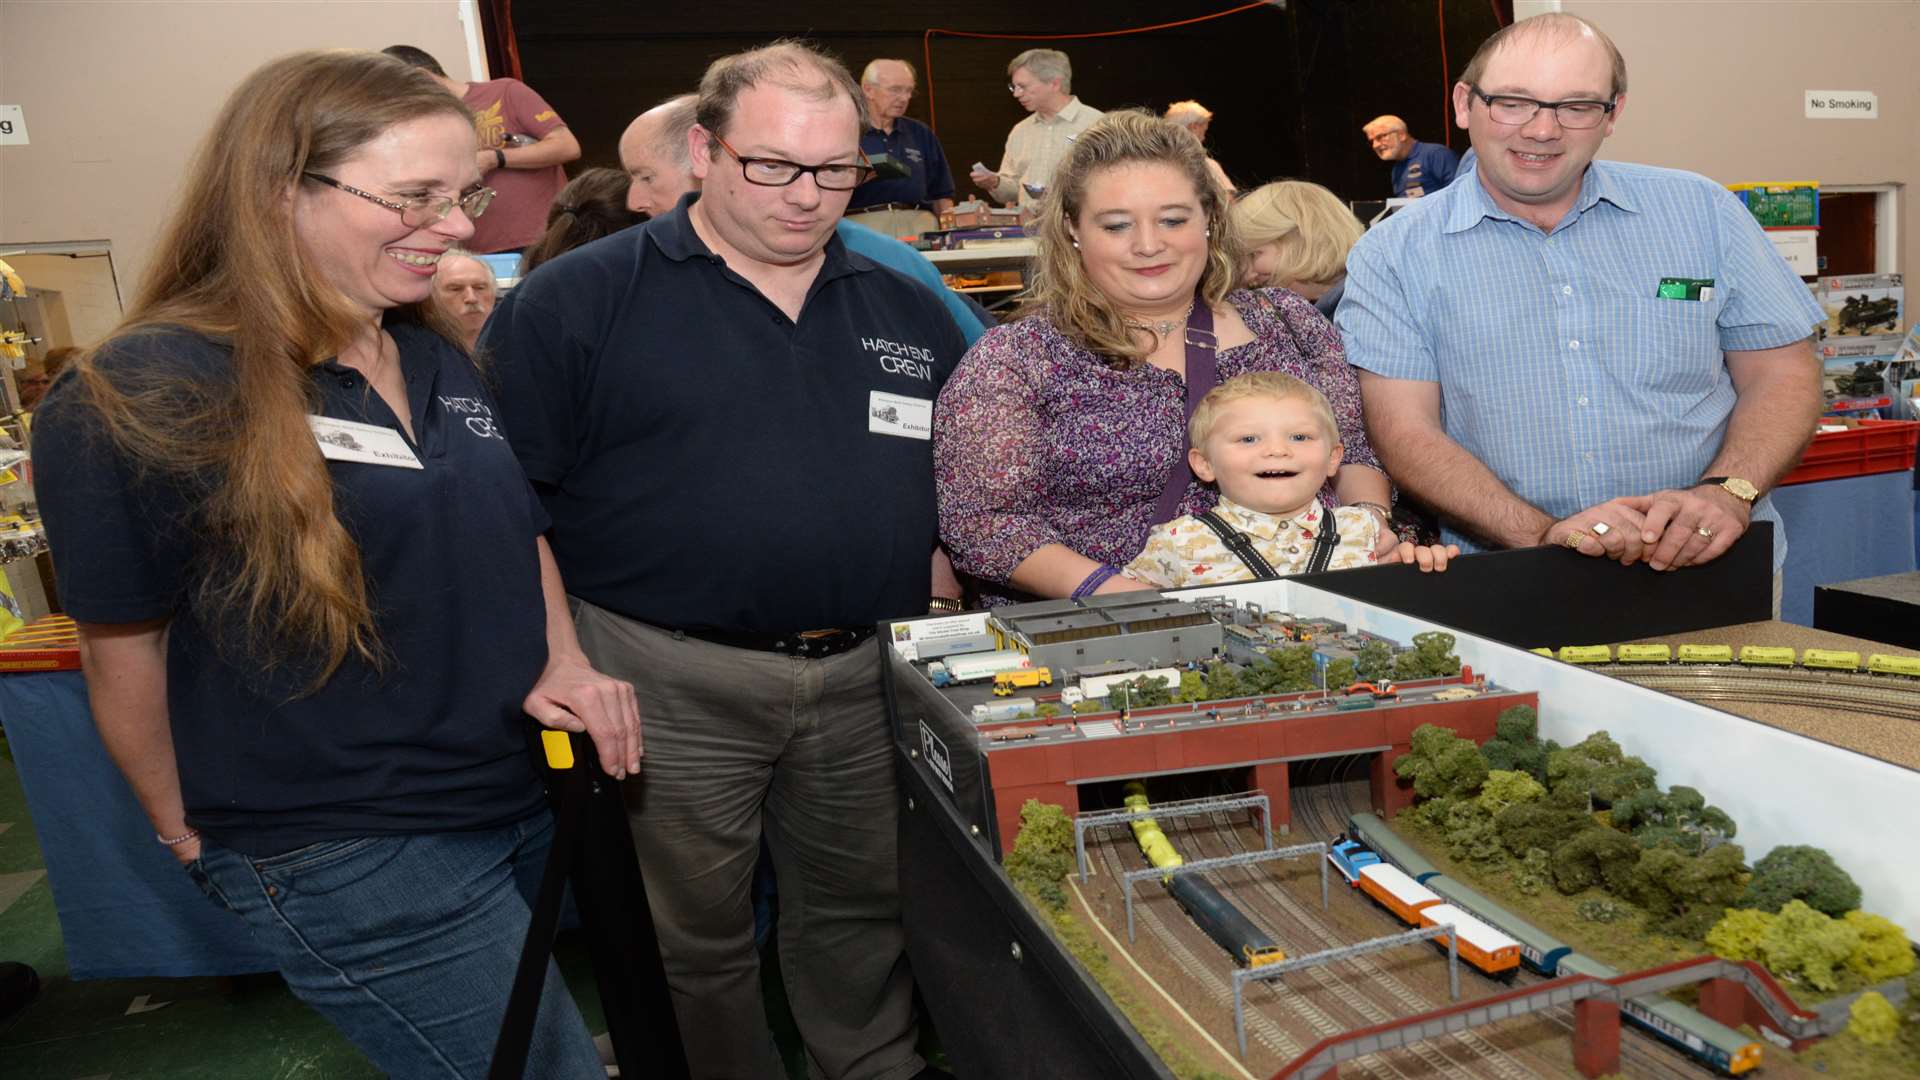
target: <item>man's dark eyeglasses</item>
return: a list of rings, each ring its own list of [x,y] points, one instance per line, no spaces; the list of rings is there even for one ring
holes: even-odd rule
[[[1543,109],[1552,110],[1559,125],[1571,131],[1595,128],[1616,109],[1616,101],[1572,100],[1549,102],[1519,96],[1486,94],[1478,86],[1469,86],[1471,93],[1485,103],[1493,120],[1504,125],[1517,126],[1528,123]]]
[[[443,221],[457,203],[469,219],[476,219],[482,216],[496,193],[493,189],[482,186],[471,189],[456,198],[443,196],[425,196],[410,198],[402,202],[394,202],[345,184],[325,175],[313,172],[303,172],[302,176],[401,213],[402,223],[416,229],[428,227]]]
[[[748,182],[761,186],[783,187],[792,184],[803,174],[812,174],[815,184],[823,190],[841,191],[854,189],[871,177],[873,170],[862,151],[859,163],[835,163],[810,166],[775,158],[747,157],[740,155],[717,133],[712,133],[713,139],[740,164],[744,177]]]

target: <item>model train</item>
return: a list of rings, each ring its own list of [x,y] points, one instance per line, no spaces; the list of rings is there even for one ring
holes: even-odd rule
[[[1162,880],[1169,893],[1202,931],[1231,955],[1236,963],[1250,969],[1286,960],[1286,953],[1198,873],[1165,875]],[[1134,820],[1130,825],[1149,864],[1168,871],[1185,864],[1152,817]],[[1137,781],[1127,784],[1124,805],[1136,812],[1145,812],[1149,805],[1143,786]]]
[[[1667,644],[1624,644],[1616,651],[1607,645],[1565,646],[1557,651],[1539,647],[1530,651],[1572,664],[1669,664],[1738,664],[1750,667],[1791,667],[1797,665],[1811,669],[1920,677],[1920,657],[1874,653],[1864,658],[1856,651],[1810,648],[1798,653],[1790,647],[1742,646],[1737,653],[1728,645],[1683,644],[1676,650]]]
[[[1519,964],[1519,942],[1428,889],[1397,868],[1384,862],[1362,843],[1342,837],[1329,846],[1327,858],[1351,886],[1364,893],[1408,925],[1421,928],[1443,925],[1453,926],[1454,945],[1460,957],[1479,970],[1494,978],[1511,978]],[[1447,938],[1436,939],[1436,944],[1446,948]]]
[[[1516,943],[1521,964],[1548,977],[1581,974],[1604,980],[1619,975],[1617,970],[1572,950],[1567,944],[1511,913],[1490,899],[1443,874],[1372,814],[1358,813],[1349,818],[1349,841],[1341,858],[1359,874],[1376,865],[1388,866],[1416,885],[1500,931]],[[1764,1050],[1758,1042],[1662,994],[1624,1000],[1621,1016],[1705,1066],[1727,1075],[1739,1075],[1760,1066]]]

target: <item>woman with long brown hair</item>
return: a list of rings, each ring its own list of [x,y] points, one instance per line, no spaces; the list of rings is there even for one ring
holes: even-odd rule
[[[1318,388],[1332,403],[1346,457],[1321,497],[1326,506],[1361,505],[1386,521],[1390,487],[1366,441],[1356,380],[1331,325],[1299,297],[1278,289],[1242,290],[1239,242],[1226,194],[1210,179],[1202,145],[1185,129],[1138,111],[1110,113],[1076,138],[1038,209],[1036,260],[1017,320],[986,332],[961,362],[937,399],[933,434],[941,536],[958,569],[980,580],[989,603],[1022,597],[1076,597],[1142,587],[1117,573],[1141,551],[1151,526],[1213,507],[1218,492],[1193,478],[1186,465],[1186,421],[1211,386],[1246,371],[1284,371]],[[1391,550],[1394,540],[1384,527],[1377,551]]]
[[[552,829],[526,745],[526,719],[592,734],[603,768],[617,776],[639,767],[638,724],[631,686],[595,673],[581,656],[542,531],[546,519],[499,431],[481,378],[426,303],[439,255],[469,234],[492,194],[477,183],[472,122],[461,103],[424,74],[376,53],[310,51],[269,62],[234,91],[199,153],[150,275],[126,320],[50,391],[35,429],[39,495],[102,740],[150,817],[156,838],[212,898],[245,919],[293,989],[394,1077],[479,1077],[497,1033]],[[550,967],[529,1069],[538,1076],[599,1076],[598,1056],[556,970]]]
[[[559,255],[637,224],[642,218],[627,208],[626,199],[631,180],[623,171],[606,167],[596,167],[582,171],[559,192],[548,212],[546,233],[523,253],[518,273],[523,277],[545,262]]]

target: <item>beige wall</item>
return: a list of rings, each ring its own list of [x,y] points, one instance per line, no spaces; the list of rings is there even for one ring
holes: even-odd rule
[[[1725,182],[1816,179],[1823,184],[1911,183],[1920,173],[1920,86],[1914,57],[1920,53],[1920,0],[1563,0],[1560,9],[1592,20],[1614,38],[1628,62],[1630,93],[1618,129],[1605,145],[1604,157],[1694,170]],[[1803,113],[1805,90],[1871,90],[1879,96],[1879,119],[1870,121],[1808,120]],[[1910,273],[1920,266],[1920,217],[1904,189],[1899,195],[1900,269]]]
[[[108,239],[123,293],[131,301],[188,159],[227,95],[243,76],[269,58],[305,48],[416,45],[435,55],[453,78],[485,78],[469,69],[467,37],[458,0],[252,0],[248,2],[9,0],[0,3],[0,102],[23,106],[31,145],[0,147],[0,244]]]

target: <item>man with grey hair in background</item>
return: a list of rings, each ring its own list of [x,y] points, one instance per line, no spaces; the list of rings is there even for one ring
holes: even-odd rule
[[[1071,64],[1065,52],[1036,48],[1020,53],[1009,64],[1009,91],[1031,115],[1014,126],[1008,137],[1002,161],[997,171],[990,171],[977,162],[969,174],[973,183],[1003,204],[1030,207],[1042,195],[1073,140],[1104,114],[1080,101],[1071,91]]]
[[[1205,145],[1213,113],[1196,100],[1177,101],[1169,106],[1164,117],[1168,121],[1185,128]],[[1210,175],[1222,189],[1230,194],[1236,189],[1218,161],[1210,155],[1205,160]]]
[[[618,142],[618,157],[630,180],[627,209],[652,216],[670,211],[681,196],[694,187],[688,136],[696,121],[697,94],[684,94],[667,99],[640,114],[628,126]]]
[[[471,354],[476,347],[478,337],[497,300],[497,288],[492,268],[464,249],[454,248],[444,253],[435,269],[432,303],[460,326],[463,342]]]
[[[861,88],[868,105],[868,123],[860,147],[879,174],[854,192],[847,217],[890,237],[917,235],[937,228],[937,215],[953,205],[954,186],[946,153],[938,138],[928,126],[904,115],[915,90],[916,74],[910,62],[897,59],[871,60],[862,74]]]
[[[513,448],[551,516],[554,552],[585,652],[636,684],[645,734],[645,766],[626,783],[627,811],[693,1076],[764,1079],[785,1075],[765,1014],[749,889],[764,834],[781,891],[777,944],[785,991],[815,1076],[861,1080],[943,1077],[916,1053],[917,1024],[900,914],[893,759],[875,623],[928,609],[936,528],[929,433],[934,399],[965,348],[959,330],[928,291],[849,250],[835,232],[851,193],[871,172],[860,160],[860,91],[839,61],[798,43],[785,42],[715,60],[703,77],[688,132],[689,190],[642,224],[553,260],[502,300],[481,340],[496,362],[499,408]]]

